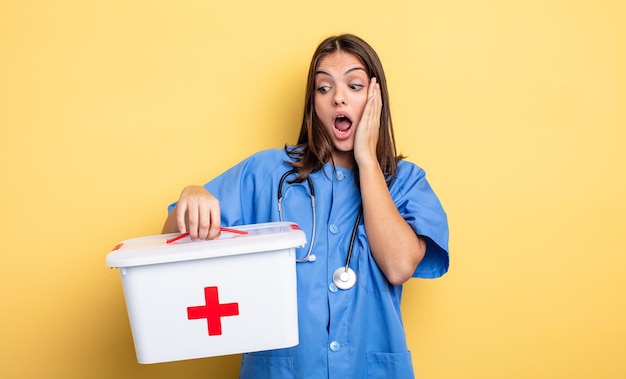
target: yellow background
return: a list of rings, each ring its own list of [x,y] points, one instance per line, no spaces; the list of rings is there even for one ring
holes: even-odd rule
[[[315,46],[327,35],[349,31],[365,38],[378,52],[387,71],[399,149],[424,168],[448,212],[451,229],[451,272],[441,280],[413,280],[406,285],[403,312],[418,378],[626,378],[626,235],[626,6],[619,0],[336,1],[62,0],[57,1],[3,0],[0,4],[0,174],[2,185],[0,288],[0,378],[219,378],[236,376],[239,356],[150,365],[136,364],[118,270],[107,269],[104,256],[121,240],[160,232],[168,203],[176,199],[184,184],[203,183],[255,151],[295,142],[300,122],[306,70]]]

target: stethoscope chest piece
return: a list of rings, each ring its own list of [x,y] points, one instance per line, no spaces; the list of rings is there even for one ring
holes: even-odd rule
[[[338,289],[345,290],[352,288],[356,282],[356,273],[350,268],[343,267],[339,267],[333,274],[333,282]]]

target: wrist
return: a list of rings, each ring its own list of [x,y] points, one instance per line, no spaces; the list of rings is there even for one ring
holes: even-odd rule
[[[369,156],[361,157],[355,155],[355,160],[358,166],[360,172],[361,171],[371,169],[376,169],[380,170],[380,166],[378,161],[375,156],[367,155]]]

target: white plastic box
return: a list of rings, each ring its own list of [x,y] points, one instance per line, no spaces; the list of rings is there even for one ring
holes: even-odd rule
[[[109,267],[120,269],[124,292],[138,363],[156,363],[290,347],[298,344],[297,302],[295,260],[295,248],[305,244],[307,238],[296,224],[279,222],[241,226],[223,230],[219,239],[210,241],[194,241],[176,234],[169,234],[131,239],[118,244],[107,256],[106,262]]]

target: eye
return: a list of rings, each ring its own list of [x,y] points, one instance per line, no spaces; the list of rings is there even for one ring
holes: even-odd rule
[[[358,91],[364,88],[364,86],[360,84],[351,84],[350,83],[349,88],[353,90]]]
[[[323,94],[328,93],[330,89],[330,86],[321,86],[317,88],[317,91]]]

